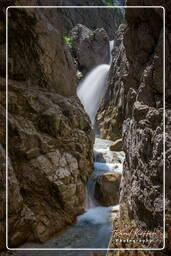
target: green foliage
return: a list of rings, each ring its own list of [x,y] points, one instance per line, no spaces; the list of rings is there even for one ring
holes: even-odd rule
[[[95,35],[96,31],[97,30],[90,30],[90,33],[93,37]]]
[[[65,35],[64,38],[64,40],[69,48],[72,48],[72,44],[73,38],[71,36]]]
[[[119,17],[120,16],[122,15],[120,8],[115,8],[115,11]]]
[[[113,1],[111,0],[107,0],[105,3],[106,6],[113,6]]]
[[[106,6],[110,6],[113,7],[113,8],[117,15],[121,15],[121,13],[120,8],[115,8],[115,5],[114,5],[112,0],[107,0],[105,4]]]

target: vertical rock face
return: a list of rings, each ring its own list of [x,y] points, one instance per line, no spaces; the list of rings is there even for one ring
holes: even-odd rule
[[[112,38],[113,40],[116,31],[119,25],[122,21],[123,20],[123,16],[122,12],[115,10],[117,9],[113,9],[107,8],[109,9],[99,8],[82,8],[84,9],[79,8],[69,9],[71,8],[66,8],[62,10],[63,18],[63,22],[66,34],[69,34],[70,30],[76,25],[79,24],[83,24],[87,27],[93,30],[97,28],[104,28],[107,32],[111,40]],[[38,0],[38,4],[40,5],[71,6],[105,6],[106,4],[104,1],[100,0],[93,0],[95,1],[89,0],[47,0]],[[51,12],[50,8],[48,12]]]
[[[163,9],[127,9],[126,12],[127,27],[124,32],[123,37],[125,50],[122,52],[122,43],[121,41],[120,51],[123,55],[123,59],[120,63],[120,67],[124,65],[124,73],[119,73],[122,77],[119,81],[118,87],[114,77],[118,75],[114,66],[115,56],[111,68],[109,82],[109,88],[106,96],[111,100],[111,104],[104,114],[107,113],[107,119],[111,106],[111,113],[120,107],[119,118],[112,114],[112,120],[117,128],[122,126],[123,146],[126,156],[121,184],[120,205],[121,209],[119,218],[114,224],[114,229],[128,233],[137,230],[154,232],[152,244],[146,243],[122,243],[116,242],[117,235],[114,231],[112,237],[109,247],[121,248],[124,247],[142,247],[163,248],[163,159],[163,75],[163,21],[162,19]],[[170,27],[168,26],[170,19],[170,8],[169,1],[166,1],[166,58],[166,159],[166,218],[166,231],[170,231],[170,204],[169,200],[171,195],[171,177],[170,173],[171,165],[170,148],[171,144],[170,123],[171,102],[170,79]],[[119,251],[116,255],[163,255],[162,252],[142,252],[137,251],[129,252]],[[127,5],[162,5],[161,1],[138,1],[127,1]],[[104,137],[109,136],[114,139],[118,136],[118,129],[109,133],[107,126],[107,131]],[[167,256],[170,241],[166,240],[166,248],[165,252]],[[105,130],[105,123],[101,122],[103,130]],[[108,251],[108,255],[113,255],[114,253]],[[111,97],[115,93],[114,101]],[[121,234],[119,238],[125,238]],[[170,237],[170,233],[166,234]]]
[[[92,146],[94,138],[89,119],[85,113],[76,94],[76,82],[74,65],[68,49],[64,46],[62,21],[60,9],[54,13],[57,22],[55,27],[50,23],[52,16],[47,20],[48,12],[46,17],[39,9],[9,9],[9,71],[8,94],[8,133],[9,137],[8,146],[9,150],[8,167],[8,219],[9,227],[8,234],[9,238],[8,247],[15,247],[27,241],[36,241],[43,242],[73,222],[76,216],[84,211],[85,185],[92,167]],[[0,69],[1,73],[0,82],[1,113],[0,118],[0,159],[1,163],[0,188],[0,249],[5,248],[5,98],[6,94],[5,90],[4,67],[5,63],[0,63]],[[0,25],[1,34],[5,34],[5,9],[0,11],[3,18]],[[12,4],[22,5],[25,1],[13,1]],[[0,41],[1,49],[4,49],[4,41]],[[34,0],[32,4],[37,4]]]
[[[97,115],[97,119],[100,132],[102,138],[114,140],[121,138],[122,134],[122,123],[124,119],[124,109],[125,107],[123,103],[124,99],[124,94],[125,90],[124,85],[124,79],[127,74],[128,70],[128,63],[125,50],[125,47],[123,43],[123,36],[125,29],[125,25],[120,25],[115,37],[114,46],[112,52],[112,62],[107,83],[107,88],[106,94],[102,102]]]
[[[89,71],[91,70],[98,65],[103,64],[107,64],[109,63],[110,55],[109,42],[109,38],[106,32],[103,28],[99,28],[93,31],[84,26],[85,25],[78,24],[78,25],[74,27],[71,31],[72,43],[72,50],[73,54],[77,61],[79,70],[83,72],[85,74]]]

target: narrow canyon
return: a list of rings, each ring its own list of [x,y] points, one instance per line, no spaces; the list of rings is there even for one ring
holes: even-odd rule
[[[0,255],[25,256],[123,256],[159,256],[170,255],[171,249],[171,96],[171,0],[151,0],[65,0],[1,0],[0,41],[0,163]],[[9,19],[6,25],[6,14]],[[14,250],[9,251],[7,246]],[[35,248],[34,252],[29,250]]]

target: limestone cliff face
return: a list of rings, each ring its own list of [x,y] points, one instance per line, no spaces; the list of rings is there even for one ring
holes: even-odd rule
[[[129,233],[133,230],[138,230],[154,232],[153,242],[150,244],[132,243],[119,243],[114,240],[118,237],[114,231],[109,247],[150,247],[163,248],[163,242],[162,240],[163,236],[163,48],[162,9],[126,9],[127,28],[123,32],[123,41],[121,41],[120,51],[123,55],[123,60],[121,59],[119,67],[115,68],[114,64],[116,58],[119,58],[119,53],[114,57],[112,66],[110,71],[109,86],[107,96],[111,101],[111,105],[105,110],[108,119],[111,110],[111,115],[114,126],[113,132],[109,129],[103,137],[109,137],[114,139],[118,137],[119,127],[122,129],[123,143],[123,147],[126,154],[121,185],[120,204],[121,208],[118,220],[114,222],[114,230],[123,230]],[[171,195],[170,187],[171,182],[170,173],[171,166],[170,155],[171,138],[170,129],[171,96],[170,83],[170,28],[169,24],[170,20],[170,1],[165,1],[166,13],[166,114],[166,206],[167,212],[166,217],[166,231],[170,231],[170,204],[169,200]],[[170,241],[166,239],[166,248],[164,252],[143,252],[134,251],[132,252],[118,251],[115,255],[161,255],[169,253]],[[131,1],[127,0],[127,5],[162,5],[163,1]],[[115,78],[118,69],[122,77],[117,85]],[[105,129],[105,123],[102,123],[101,129]],[[119,109],[119,117],[115,114]],[[114,255],[111,251],[107,255]],[[170,234],[166,233],[168,238]],[[114,100],[112,98],[115,93]]]
[[[97,116],[97,121],[99,128],[101,137],[107,139],[116,140],[122,137],[122,125],[124,118],[124,109],[125,107],[123,103],[124,101],[124,93],[125,89],[124,84],[124,79],[127,74],[128,70],[128,63],[126,55],[125,48],[123,41],[123,35],[126,28],[124,24],[122,24],[116,33],[113,50],[112,51],[112,62],[111,67],[109,73],[107,84],[107,90],[104,98],[99,109]]]
[[[72,53],[74,58],[77,63],[77,67],[79,71],[80,71],[85,75],[86,73],[91,71],[92,69],[101,64],[108,64],[110,59],[109,38],[106,32],[103,28],[99,28],[94,31],[92,31],[83,25],[79,24],[78,25],[74,27],[71,31],[72,41]]]
[[[54,27],[50,22],[54,17],[50,15],[47,23],[48,12],[46,17],[39,9],[9,9],[9,55],[8,112],[8,131],[9,139],[8,143],[9,151],[8,167],[9,177],[8,199],[9,247],[14,247],[27,241],[45,241],[75,220],[75,216],[84,211],[85,185],[92,167],[92,145],[94,138],[91,128],[89,119],[85,113],[76,94],[76,81],[74,64],[70,54],[64,44],[61,11],[54,12],[55,17],[58,21]],[[0,67],[1,74],[0,81],[1,114],[0,119],[0,159],[1,163],[0,190],[0,249],[5,248],[5,93],[4,63],[1,62]],[[5,23],[3,18],[0,26],[1,34],[5,34]],[[1,53],[4,57],[4,41],[0,41]],[[13,4],[19,5],[24,4],[24,1],[12,1]],[[5,15],[5,9],[0,14]],[[31,2],[36,5],[36,0]]]
[[[111,40],[112,39],[113,39],[116,30],[123,19],[123,15],[122,12],[118,11],[118,12],[114,10],[116,9],[92,8],[82,8],[84,9],[78,8],[73,9],[67,8],[66,8],[62,10],[64,27],[65,29],[65,33],[68,34],[73,27],[78,24],[82,24],[89,28],[90,29],[94,30],[97,28],[104,28],[107,32]],[[71,6],[104,6],[106,5],[104,1],[102,0],[49,0],[38,0],[38,4],[40,5]],[[51,12],[50,8],[48,12]]]

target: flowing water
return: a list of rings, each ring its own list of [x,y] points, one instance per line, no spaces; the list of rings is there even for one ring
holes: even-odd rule
[[[99,65],[88,74],[80,85],[77,91],[78,96],[84,106],[85,110],[89,116],[91,120],[92,125],[94,125],[95,119],[95,117],[101,101],[105,93],[106,89],[104,85],[105,85],[106,80],[110,65],[109,65],[103,64],[105,65]]]
[[[91,120],[92,125],[94,126],[95,120],[95,119],[99,106],[106,91],[106,83],[107,77],[110,67],[112,60],[112,51],[114,43],[114,41],[110,41],[109,43],[110,51],[110,57],[109,64],[103,64],[96,67],[89,73],[88,73],[84,79],[80,84],[77,90],[77,94],[81,101],[87,114],[88,114]]]
[[[85,213],[77,217],[77,221],[75,225],[69,228],[59,237],[53,239],[42,245],[38,244],[32,244],[30,243],[23,246],[25,248],[64,248],[107,248],[111,236],[112,228],[112,217],[117,214],[112,210],[119,210],[119,205],[104,207],[100,206],[94,199],[94,191],[95,179],[97,176],[107,172],[113,173],[117,172],[122,173],[122,167],[124,159],[124,152],[111,152],[109,147],[112,143],[112,141],[96,138],[94,148],[95,161],[94,164],[94,170],[89,180],[87,189],[88,193],[87,197],[91,198],[91,204],[87,205]],[[74,254],[72,251],[65,251],[65,255],[69,256]],[[87,251],[85,254],[81,251],[81,253],[77,252],[77,256],[88,255]],[[48,252],[48,256],[55,255],[52,251]],[[38,252],[34,252],[33,255],[42,255]],[[58,252],[56,255],[60,256],[63,253]],[[110,164],[114,164],[111,168]]]
[[[100,206],[94,197],[96,179],[98,175],[102,175],[104,173],[122,173],[122,169],[124,158],[124,152],[112,152],[109,148],[112,143],[112,141],[96,138],[94,146],[94,169],[90,177],[87,185],[86,206],[85,213],[77,217],[77,220],[75,225],[69,228],[57,238],[55,238],[42,245],[38,244],[26,244],[22,247],[27,248],[69,248],[107,248],[111,236],[112,228],[112,216],[116,215],[116,210],[119,210],[119,205],[104,207]],[[83,104],[85,109],[91,120],[93,126],[95,121],[95,117],[101,101],[104,96],[106,89],[106,81],[110,65],[100,65],[93,70],[88,74],[80,85],[77,92],[80,99]],[[71,251],[65,251],[65,255],[69,256],[78,255],[83,256],[88,254],[88,252],[82,251],[75,253]],[[54,252],[49,250],[48,254],[49,256],[56,255],[63,255],[63,251]],[[46,255],[45,253],[35,252],[31,255]],[[110,44],[111,51],[113,47],[113,40]],[[18,255],[22,255],[19,251]],[[110,58],[110,64],[112,59]]]

